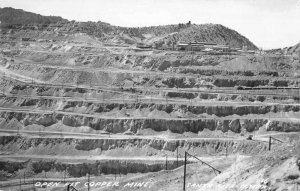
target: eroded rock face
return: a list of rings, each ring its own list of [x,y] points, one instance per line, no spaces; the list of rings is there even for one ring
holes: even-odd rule
[[[254,119],[245,119],[240,121],[241,128],[246,130],[247,132],[251,132],[259,130],[259,128],[263,127],[266,123],[267,125],[268,120],[264,119],[266,120]]]
[[[35,121],[37,122],[35,123],[40,124],[46,127],[49,126],[53,125],[53,124],[57,123],[57,120],[51,115],[44,115],[42,116]]]
[[[236,120],[231,120],[229,124],[229,130],[231,130],[233,132],[240,133],[241,132],[241,128],[240,121],[239,119],[234,119]]]
[[[89,124],[89,119],[88,119],[85,117],[76,118],[76,116],[65,116],[67,115],[63,116],[62,121],[63,124],[67,126],[77,127],[82,126],[87,126],[88,122]]]
[[[0,137],[0,148],[3,149],[8,145],[12,148],[16,149],[14,154],[41,154],[41,153],[45,154],[62,155],[60,154],[69,155],[82,155],[88,153],[92,155],[106,155],[110,156],[110,153],[124,151],[120,156],[131,156],[132,154],[139,155],[143,154],[146,150],[154,155],[161,155],[161,152],[170,152],[169,155],[176,155],[176,149],[177,149],[196,152],[203,155],[220,154],[226,152],[234,154],[238,153],[243,154],[256,154],[264,152],[268,149],[266,144],[262,142],[249,141],[245,140],[225,140],[213,138],[212,139],[186,140],[173,140],[151,139],[136,138],[134,139],[86,139],[64,138],[27,138],[3,136],[5,137]],[[92,154],[95,150],[99,151],[99,153]]]
[[[2,128],[11,128],[16,125],[25,127],[34,124],[43,127],[47,130],[47,127],[60,123],[68,127],[78,129],[79,133],[81,131],[77,128],[84,126],[96,130],[104,130],[111,133],[122,133],[129,132],[136,133],[140,129],[151,129],[158,132],[169,130],[174,133],[180,133],[189,132],[198,133],[206,129],[213,131],[215,130],[219,130],[223,132],[231,131],[235,133],[240,133],[242,130],[248,132],[253,132],[266,125],[266,131],[276,131],[291,132],[300,131],[300,123],[292,121],[283,122],[274,120],[260,119],[240,119],[212,118],[190,119],[142,119],[144,118],[136,119],[127,118],[115,119],[111,119],[70,115],[56,114],[43,114],[11,113],[4,113],[1,114],[2,121],[1,119]]]
[[[292,122],[276,121],[269,121],[271,122],[267,123],[266,128],[267,131],[274,131],[291,132],[299,132],[300,130],[300,123]]]
[[[54,108],[61,111],[73,113],[96,114],[105,115],[111,112],[119,111],[121,113],[124,109],[130,116],[135,117],[133,111],[133,110],[146,111],[141,115],[145,117],[150,117],[150,112],[154,111],[165,112],[168,116],[180,112],[184,116],[200,115],[202,114],[215,115],[219,117],[223,117],[233,115],[237,115],[241,116],[251,114],[266,114],[271,112],[275,113],[284,112],[300,112],[300,105],[284,104],[286,105],[275,104],[269,105],[265,104],[261,105],[257,104],[241,105],[236,104],[225,105],[227,104],[219,105],[212,104],[210,105],[194,105],[192,104],[199,100],[194,100],[189,104],[184,104],[168,103],[166,100],[166,103],[97,103],[86,101],[51,101],[48,99],[42,100],[26,98],[0,98],[0,106],[7,107],[7,105],[15,107],[30,109],[52,110]],[[244,100],[244,97],[232,96],[227,98],[215,95],[216,97],[209,97],[212,95],[201,94],[200,99],[218,99],[223,100],[229,99],[230,101],[237,100]],[[62,120],[68,125],[71,121],[72,116],[65,118]],[[192,97],[190,98],[199,97],[195,93],[181,96],[186,97],[189,99],[192,94]],[[261,98],[253,96],[252,101],[256,101]],[[266,100],[266,97],[262,98]],[[3,114],[7,116],[9,114]]]
[[[157,163],[146,163],[143,161],[122,161],[114,160],[98,161],[94,163],[88,163],[68,164],[52,160],[43,161],[41,160],[39,161],[13,162],[0,162],[0,165],[3,166],[2,170],[8,172],[13,173],[17,171],[25,168],[29,165],[32,172],[30,173],[39,173],[53,171],[59,172],[63,173],[65,169],[68,169],[68,174],[73,177],[80,177],[84,176],[88,173],[91,175],[99,176],[105,174],[117,174],[138,173],[157,172],[161,170],[165,169],[165,165],[164,161]],[[168,161],[168,169],[171,170],[177,168],[176,161]],[[179,166],[183,165],[183,161],[179,161]]]

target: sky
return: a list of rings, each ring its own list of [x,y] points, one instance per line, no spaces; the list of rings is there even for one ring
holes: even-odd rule
[[[203,24],[208,23],[221,24],[235,30],[246,37],[256,45],[264,49],[277,48],[282,48],[288,46],[292,46],[300,42],[300,0],[0,0],[0,7],[12,7],[44,15],[51,15],[60,16],[69,20],[84,21],[101,21],[120,26],[133,27],[151,26],[171,24],[186,23],[190,21],[194,24]]]

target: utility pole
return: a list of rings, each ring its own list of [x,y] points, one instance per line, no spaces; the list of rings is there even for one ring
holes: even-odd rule
[[[177,146],[177,150],[176,148],[177,152],[177,168],[179,166],[178,161],[178,144]]]
[[[228,149],[228,142],[226,145],[226,159],[227,157],[228,153],[227,155]]]
[[[183,187],[183,191],[185,191],[186,179],[186,168],[187,156],[187,152],[185,152],[185,156],[184,167],[184,180]]]
[[[269,139],[269,152],[271,149],[272,139],[274,139],[274,141],[277,141],[281,143],[285,143],[284,142],[280,140],[270,136]]]
[[[168,156],[166,154],[166,167],[165,165],[166,169],[165,170],[169,169],[167,168],[168,162]]]
[[[188,152],[185,151],[185,155],[184,170],[184,180],[183,187],[183,191],[185,191],[186,179],[186,169],[187,159],[187,155],[189,155],[194,158],[201,162],[203,164],[204,164],[209,167],[213,169],[215,173],[216,170],[218,173],[221,173],[221,171],[215,168],[207,163],[203,161],[197,157],[193,155],[188,153]]]
[[[64,172],[64,176],[63,181],[65,185],[66,172],[66,166]]]
[[[90,176],[88,172],[88,191],[90,190]]]

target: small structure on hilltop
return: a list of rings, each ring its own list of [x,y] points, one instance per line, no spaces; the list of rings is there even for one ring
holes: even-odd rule
[[[152,45],[147,44],[143,43],[137,43],[137,46],[135,47],[145,49],[152,48]]]
[[[188,23],[180,23],[178,24],[178,28],[183,28],[190,27],[192,25],[191,21],[186,22]]]

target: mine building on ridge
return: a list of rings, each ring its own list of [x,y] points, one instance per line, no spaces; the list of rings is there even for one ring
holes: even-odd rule
[[[231,50],[229,46],[223,45],[219,45],[215,43],[207,42],[179,42],[177,45],[178,50],[191,51],[207,51],[211,50],[220,51],[229,51]]]
[[[137,43],[137,48],[148,49],[148,48],[152,48],[152,46],[148,44],[142,43]]]

